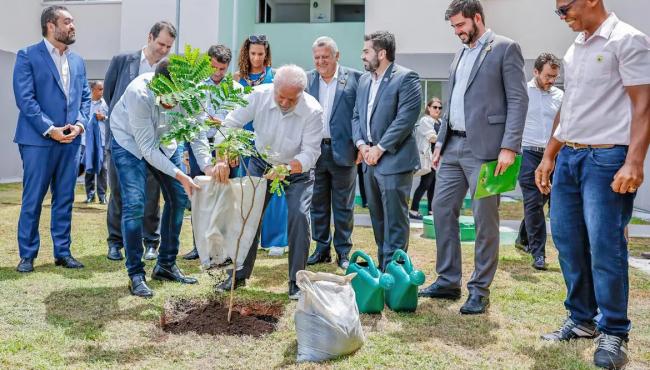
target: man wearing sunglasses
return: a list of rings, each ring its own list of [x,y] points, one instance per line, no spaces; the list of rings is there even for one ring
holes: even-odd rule
[[[650,139],[650,38],[607,11],[603,0],[556,0],[557,14],[571,29],[579,34],[564,56],[565,94],[561,110],[556,118],[557,128],[548,144],[541,163],[536,172],[536,183],[541,192],[547,194],[551,191],[550,174],[554,169],[551,214],[553,239],[559,253],[560,264],[567,288],[565,306],[570,315],[557,331],[543,336],[545,340],[558,341],[598,337],[594,358],[595,366],[620,369],[628,363],[627,344],[631,324],[627,315],[629,294],[628,253],[625,229],[631,218],[635,194],[643,180],[643,165]]]
[[[460,299],[462,271],[461,250],[459,235],[459,217],[462,200],[469,189],[474,194],[481,166],[486,162],[497,160],[496,175],[501,175],[515,161],[515,156],[521,149],[521,143],[528,103],[524,70],[524,61],[519,44],[486,28],[482,3],[477,0],[454,0],[450,4],[445,16],[464,46],[456,53],[450,78],[451,96],[443,116],[443,122],[433,156],[433,164],[437,169],[436,186],[433,203],[433,208],[437,247],[436,270],[439,276],[434,283],[420,292],[420,296],[448,299]],[[469,293],[466,303],[460,309],[461,314],[484,314],[489,306],[490,286],[497,270],[499,247],[499,195],[473,200],[472,206],[477,232],[475,246],[475,269],[467,285]]]

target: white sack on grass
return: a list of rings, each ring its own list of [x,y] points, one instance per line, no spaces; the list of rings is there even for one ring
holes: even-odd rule
[[[245,226],[236,263],[237,270],[242,269],[244,261],[257,231],[263,209],[266,189],[266,179],[252,176],[253,184],[248,177],[230,179],[229,183],[219,183],[206,176],[196,176],[193,181],[202,189],[193,192],[191,199],[192,211],[192,223],[195,242],[201,263],[205,269],[222,263],[229,257],[234,263],[238,237],[243,223],[242,212],[245,216],[252,205],[251,212]],[[253,205],[253,194],[256,194]],[[254,184],[260,184],[254,189]]]
[[[354,291],[350,283],[357,273],[341,276],[322,272],[316,273],[302,270],[297,273],[296,282],[302,293],[299,299],[295,315],[295,322],[298,346],[297,362],[311,361],[318,362],[332,359],[355,352],[364,344],[364,338]]]

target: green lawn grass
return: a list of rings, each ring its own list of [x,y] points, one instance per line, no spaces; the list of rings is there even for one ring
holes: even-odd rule
[[[530,259],[507,245],[501,248],[499,267],[492,289],[490,312],[486,315],[471,317],[460,316],[458,311],[463,301],[421,300],[416,314],[395,313],[387,310],[381,315],[361,315],[367,342],[355,355],[319,365],[295,363],[297,347],[293,318],[296,303],[288,301],[286,295],[287,258],[270,258],[262,251],[248,287],[237,291],[238,300],[271,300],[285,304],[285,311],[279,322],[277,331],[261,338],[220,336],[174,335],[163,332],[159,326],[159,317],[165,301],[178,297],[210,297],[215,279],[201,272],[196,262],[179,261],[182,270],[200,279],[199,285],[185,286],[172,283],[151,283],[157,295],[151,300],[136,299],[128,294],[126,273],[123,262],[111,262],[105,258],[106,246],[105,206],[82,204],[82,191],[77,192],[72,231],[74,255],[86,265],[84,270],[72,271],[54,266],[49,231],[49,201],[44,207],[41,222],[41,251],[32,274],[23,275],[14,271],[17,261],[16,226],[20,200],[20,186],[3,184],[0,188],[0,344],[0,368],[18,369],[73,368],[85,369],[130,368],[178,369],[211,368],[264,369],[276,368],[407,369],[495,369],[510,368],[533,369],[591,369],[592,341],[563,344],[542,343],[538,338],[539,334],[556,328],[565,317],[563,302],[565,291],[554,248],[548,245],[550,272],[538,272],[530,268]],[[650,368],[650,277],[631,269],[629,314],[634,324],[629,345],[632,361],[628,369]],[[415,230],[411,236],[410,254],[416,266],[426,272],[428,285],[434,278],[435,243],[421,238]],[[353,236],[355,247],[376,254],[371,229],[357,228]],[[471,246],[463,246],[463,274],[466,282],[472,270],[473,251]],[[191,249],[191,236],[187,222],[183,230],[181,254]],[[320,265],[316,270],[343,273],[334,264]],[[649,240],[634,239],[633,250],[650,246]],[[147,262],[147,272],[151,271],[152,263]]]

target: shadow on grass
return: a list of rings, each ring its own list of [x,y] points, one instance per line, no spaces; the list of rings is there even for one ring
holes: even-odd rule
[[[398,313],[386,311],[387,320],[401,324],[399,329],[388,334],[402,341],[410,343],[415,342],[425,342],[436,336],[444,342],[450,342],[471,349],[478,349],[495,343],[498,339],[493,332],[499,328],[498,324],[490,319],[490,315],[462,315],[455,309],[448,308],[451,302],[443,300],[438,301],[428,300],[421,300],[416,313]]]
[[[101,208],[90,206],[89,206],[84,203],[83,205],[79,205],[75,204],[73,211],[74,213],[89,214],[96,214],[105,213],[107,212],[106,208]]]
[[[129,320],[151,321],[158,319],[160,308],[155,305],[144,300],[137,300],[138,304],[132,305],[127,309],[120,308],[118,300],[129,295],[128,289],[123,286],[119,287],[102,287],[69,289],[56,291],[47,296],[44,301],[46,308],[46,321],[51,325],[63,328],[67,336],[88,340],[95,340],[101,338],[106,324],[112,321]]]
[[[568,343],[544,343],[541,347],[537,348],[532,346],[527,346],[519,349],[520,353],[535,361],[531,368],[535,370],[558,369],[590,369],[594,368],[591,364],[583,359],[583,353],[587,347],[591,346],[591,341],[574,342]]]
[[[83,353],[76,356],[66,357],[65,361],[66,365],[77,365],[88,366],[88,364],[99,364],[104,363],[107,365],[115,364],[126,365],[132,363],[136,363],[143,359],[155,354],[159,351],[158,347],[153,344],[149,344],[141,346],[133,347],[120,350],[110,350],[102,348],[100,345],[88,345],[83,348]]]
[[[105,255],[97,255],[93,256],[83,256],[76,259],[86,267],[79,269],[68,269],[60,266],[56,266],[53,262],[42,265],[38,265],[38,259],[35,260],[34,272],[52,274],[56,274],[66,278],[75,279],[89,279],[98,273],[107,273],[125,269],[123,261],[112,261],[107,259]],[[15,267],[0,267],[0,281],[9,280],[14,280],[29,276],[31,273],[20,273],[15,270]]]
[[[533,268],[531,265],[532,260],[526,255],[521,255],[521,258],[513,257],[501,257],[499,261],[499,269],[508,273],[514,280],[533,283],[537,283],[541,281],[542,274],[555,273],[559,273],[560,269],[556,267],[549,267],[547,271],[539,271]]]

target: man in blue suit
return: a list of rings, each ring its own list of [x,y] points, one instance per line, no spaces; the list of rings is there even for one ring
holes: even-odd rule
[[[352,137],[352,119],[358,83],[361,72],[338,64],[339,54],[336,42],[331,37],[319,37],[313,44],[312,49],[315,69],[307,73],[308,81],[307,92],[318,100],[323,109],[323,138],[321,144],[321,155],[316,164],[314,190],[311,208],[312,234],[318,246],[308,260],[308,265],[331,261],[330,248],[332,241],[337,254],[337,265],[343,269],[347,269],[350,251],[352,247],[351,235],[353,228],[353,217],[356,170],[356,152]],[[334,214],[334,230],[333,241],[330,228],[332,210]]]
[[[75,28],[71,14],[63,6],[51,6],[42,11],[41,22],[43,41],[20,50],[17,54],[13,77],[14,94],[19,113],[14,142],[18,144],[23,166],[23,186],[22,203],[18,225],[18,243],[21,260],[17,267],[18,272],[31,272],[40,247],[39,222],[44,197],[49,187],[52,194],[51,219],[51,235],[53,240],[55,265],[70,268],[83,268],[82,264],[73,258],[70,251],[70,233],[75,184],[77,175],[81,140],[80,136],[88,120],[90,105],[90,96],[83,59],[68,48],[75,40]]]
[[[113,57],[105,76],[103,98],[109,106],[109,116],[131,81],[143,73],[154,72],[160,61],[169,54],[177,33],[175,28],[170,22],[160,21],[154,24],[150,30],[146,46],[141,50],[120,54]],[[112,158],[110,117],[107,121],[107,133],[106,137],[107,159],[109,163],[109,186],[111,193],[107,211],[108,245],[107,259],[118,261],[122,259],[123,237],[121,226],[122,212],[122,200],[116,167]],[[157,249],[160,242],[160,185],[153,173],[148,170],[146,179],[147,188],[146,193],[145,216],[143,226],[143,242],[146,248],[144,260],[155,260],[158,254]]]
[[[364,67],[368,72],[360,77],[353,120],[353,135],[355,144],[359,151],[359,157],[364,163],[364,182],[375,240],[378,247],[378,260],[382,271],[392,258],[395,249],[407,250],[409,237],[408,199],[412,185],[413,174],[420,166],[418,151],[413,133],[414,127],[420,113],[421,105],[421,88],[418,74],[394,63],[395,55],[395,36],[388,31],[379,31],[365,36],[362,57]]]

